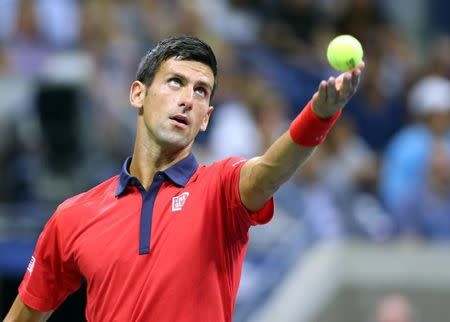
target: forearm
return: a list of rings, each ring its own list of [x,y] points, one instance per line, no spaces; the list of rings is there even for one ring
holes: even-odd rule
[[[10,310],[7,315],[3,321],[6,322],[43,322],[48,320],[51,315],[53,311],[45,312],[41,312],[33,309],[25,305],[22,301],[19,296],[17,296]]]
[[[255,168],[255,179],[258,185],[262,185],[271,190],[272,193],[282,184],[287,181],[308,158],[314,151],[317,147],[307,147],[296,144],[291,137],[287,130],[260,158],[260,161]]]
[[[283,183],[287,181],[308,158],[314,151],[316,147],[306,147],[296,144],[292,139],[288,130],[274,143],[270,147],[262,156],[248,160],[241,171],[240,190],[243,201],[247,208],[251,210],[258,210],[275,192]],[[249,195],[245,194],[245,191],[252,191]]]
[[[305,107],[292,123],[288,131],[281,136],[266,152],[263,156],[253,162],[249,165],[254,167],[254,178],[248,178],[255,182],[256,186],[262,188],[270,196],[277,190],[279,186],[289,179],[314,151],[316,147],[324,141],[329,131],[338,119],[341,113],[340,109],[330,115],[318,116],[314,109],[314,100],[311,100]]]

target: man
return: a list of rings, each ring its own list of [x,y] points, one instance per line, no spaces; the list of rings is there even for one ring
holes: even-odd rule
[[[419,240],[428,241],[437,243],[450,241],[450,149],[447,142],[438,138],[433,138],[427,158],[424,173],[425,177],[421,185],[410,189],[410,195],[402,203],[397,212],[393,213],[393,216],[396,221],[398,232],[402,238],[409,239],[413,238]]]
[[[382,298],[376,307],[375,314],[375,322],[412,322],[415,320],[413,307],[408,298],[400,294],[391,294],[393,295],[388,295]]]
[[[121,173],[87,192],[69,199],[60,205],[45,227],[19,289],[19,293],[5,321],[43,321],[74,291],[79,288],[82,278],[87,281],[87,297],[86,316],[89,321],[231,321],[248,239],[249,226],[267,223],[273,215],[273,194],[282,183],[286,181],[324,139],[348,99],[355,93],[363,66],[321,83],[312,100],[292,124],[289,130],[276,141],[264,155],[248,160],[230,158],[206,167],[198,165],[190,151],[198,131],[205,131],[213,109],[210,102],[216,88],[216,59],[210,47],[194,37],[182,36],[163,40],[142,59],[130,91],[130,103],[137,111],[137,127],[133,157],[126,160]]]

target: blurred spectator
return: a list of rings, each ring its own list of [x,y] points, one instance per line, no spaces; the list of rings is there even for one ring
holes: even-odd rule
[[[408,198],[401,206],[396,218],[398,222],[398,228],[402,237],[417,237],[423,240],[436,241],[450,241],[450,150],[448,145],[443,142],[435,142],[429,156],[426,178],[424,184],[417,187],[409,193]]]
[[[351,34],[360,39],[363,39],[364,33],[368,30],[367,25],[371,28],[376,28],[379,24],[383,23],[385,19],[382,13],[380,3],[379,1],[365,0],[354,0],[350,1],[343,1],[348,3],[348,8],[341,16],[337,23],[337,27],[338,33],[347,34]]]
[[[257,154],[261,149],[261,138],[252,115],[243,101],[228,101],[216,107],[214,118],[221,120],[210,130],[210,140],[209,145],[212,153],[211,158],[213,160],[230,155],[234,155],[242,157],[251,157]]]
[[[249,86],[247,99],[250,104],[256,123],[259,132],[261,137],[261,146],[262,150],[260,152],[264,151],[279,137],[287,130],[289,125],[288,114],[288,104],[280,95],[276,89],[267,82],[260,79],[254,74],[250,78],[252,84],[258,83],[258,86]]]
[[[353,124],[350,119],[344,116],[334,127],[331,134],[321,148],[326,151],[326,156],[320,171],[322,180],[326,185],[337,203],[344,216],[342,220],[348,234],[367,238],[373,241],[384,241],[392,235],[393,226],[375,193],[378,187],[378,179],[379,173],[377,156],[354,130]]]
[[[105,1],[87,1],[82,8],[82,26],[81,49],[87,52],[94,62],[85,90],[87,94],[82,103],[86,107],[82,109],[84,129],[89,135],[89,139],[85,141],[89,161],[90,177],[98,182],[108,177],[119,167],[124,158],[130,153],[129,148],[134,134],[135,111],[129,105],[128,95],[129,87],[135,76],[136,62],[147,48],[146,44],[150,43],[149,36],[143,26],[141,15],[148,12],[139,10],[138,4],[133,4],[121,1]]]
[[[450,12],[450,3],[445,0],[434,0],[429,2],[430,8],[429,13],[430,11],[429,20],[429,28],[432,30],[438,30],[436,31],[450,34],[450,25],[448,22],[448,16],[446,13]]]
[[[367,144],[356,134],[353,124],[350,119],[344,116],[336,125],[333,129],[331,134],[327,139],[322,148],[326,150],[327,154],[322,171],[322,176],[324,180],[331,189],[334,195],[338,197],[342,207],[349,207],[353,199],[361,192],[373,193],[376,189],[378,173],[376,154],[372,152]],[[346,211],[351,211],[347,208]]]
[[[39,27],[39,24],[32,1],[28,0],[22,0],[18,6],[15,20],[11,21],[14,25],[11,29],[12,34],[8,36],[5,42],[5,47],[6,57],[9,63],[11,72],[29,77],[38,76],[45,61],[50,53],[50,49],[48,45],[44,40],[43,35]]]
[[[18,202],[27,201],[30,193],[28,183],[27,170],[22,161],[24,149],[19,139],[16,122],[10,118],[3,118],[0,112],[0,178],[9,184],[0,185],[0,204],[8,204],[13,205]]]
[[[57,49],[64,49],[73,48],[78,45],[80,34],[80,0],[34,0],[35,13],[39,28],[46,42],[48,42],[51,47]]]
[[[375,322],[418,322],[414,316],[412,305],[407,297],[400,295],[394,294],[396,295],[390,295],[383,297],[377,305],[375,311]]]
[[[450,145],[450,80],[441,77],[431,76],[423,79],[414,86],[409,94],[409,105],[412,115],[416,117],[417,122],[407,126],[394,136],[387,148],[384,155],[381,173],[380,186],[381,198],[389,210],[394,212],[398,211],[399,207],[411,193],[425,182],[427,165],[433,144],[438,140],[442,140]]]
[[[4,44],[7,57],[9,61],[10,67],[15,73],[31,76],[39,76],[42,68],[48,57],[52,55],[54,51],[63,49],[74,48],[78,45],[80,33],[80,5],[79,1],[73,0],[40,0],[32,1],[28,0],[12,1],[7,0],[1,3],[0,17],[2,30],[0,33],[0,39]]]
[[[357,133],[364,139],[371,149],[377,152],[383,151],[386,145],[393,135],[406,123],[406,109],[402,95],[408,75],[408,62],[413,60],[412,55],[408,53],[405,41],[391,28],[383,25],[373,29],[364,39],[366,68],[361,90],[355,97],[346,111],[355,123]]]
[[[235,155],[243,157],[251,157],[260,153],[262,148],[261,135],[258,131],[257,125],[247,101],[243,95],[243,86],[239,90],[237,86],[241,86],[245,84],[236,80],[228,79],[226,86],[230,86],[234,95],[227,97],[221,97],[222,101],[215,108],[212,125],[210,130],[208,146],[211,152],[211,161],[229,155]],[[246,77],[242,73],[240,77]]]
[[[281,0],[273,3],[270,13],[274,22],[291,29],[294,37],[298,40],[308,43],[311,39],[311,34],[314,28],[319,22],[319,16],[313,1],[309,0],[294,1],[292,0]]]
[[[0,11],[0,43],[5,42],[14,38],[15,34],[15,29],[17,12],[19,4],[19,1],[15,0],[3,0],[0,5],[1,10]]]
[[[399,0],[395,1],[385,0],[381,0],[380,2],[384,8],[385,15],[388,19],[395,27],[399,31],[406,36],[411,43],[413,48],[417,50],[422,46],[419,45],[423,42],[427,32],[427,28],[430,24],[430,14],[429,16],[431,2],[432,3],[436,1],[412,0]],[[405,7],[408,7],[408,15],[405,14]]]
[[[261,28],[261,20],[256,9],[261,4],[256,1],[228,0],[218,0],[214,1],[204,0],[197,0],[192,2],[194,2],[204,20],[205,24],[217,35],[222,38],[235,44],[251,44],[256,42]]]
[[[290,181],[281,186],[276,196],[280,203],[280,207],[285,209],[290,214],[302,220],[307,228],[306,230],[310,240],[317,241],[326,241],[342,239],[346,236],[346,225],[342,209],[324,181],[322,171],[324,164],[327,160],[326,153],[323,149],[318,149],[308,162],[304,165]]]
[[[9,61],[8,63],[6,52],[4,47],[0,44],[0,74],[6,74],[9,68]]]
[[[9,184],[2,185],[0,189],[0,203],[15,207],[18,203],[30,201],[31,195],[31,164],[27,159],[27,144],[33,139],[28,139],[26,128],[30,125],[29,123],[34,90],[33,84],[25,77],[17,75],[9,71],[7,66],[3,71],[0,65],[0,91],[1,95],[0,106],[0,177]],[[11,212],[6,215],[14,216],[16,214]]]
[[[445,78],[450,79],[450,34],[437,34],[432,40],[430,44],[429,51],[427,59],[427,63],[425,66],[425,73],[439,75]]]

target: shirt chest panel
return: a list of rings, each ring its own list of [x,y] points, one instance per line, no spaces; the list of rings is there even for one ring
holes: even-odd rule
[[[217,212],[212,212],[210,203],[206,201],[206,192],[200,189],[186,189],[163,184],[158,194],[152,210],[151,245],[149,253],[139,255],[140,218],[142,209],[143,197],[137,189],[119,199],[114,207],[97,215],[93,215],[89,222],[80,234],[79,241],[77,245],[77,260],[81,271],[89,282],[98,284],[109,283],[113,280],[125,281],[127,276],[141,276],[158,275],[161,280],[161,274],[170,274],[194,262],[198,265],[207,267],[209,263],[217,261],[220,247],[220,223],[216,219]]]

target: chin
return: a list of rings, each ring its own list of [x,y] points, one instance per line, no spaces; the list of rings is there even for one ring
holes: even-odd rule
[[[195,133],[192,133],[192,129],[183,129],[185,130],[174,129],[170,127],[164,127],[162,126],[153,132],[154,137],[159,144],[164,147],[171,149],[183,149],[188,146],[191,145],[195,138]]]
[[[160,142],[165,146],[173,148],[180,149],[184,148],[190,144],[192,140],[184,135],[176,134],[170,133],[172,134],[162,137],[160,137]]]

